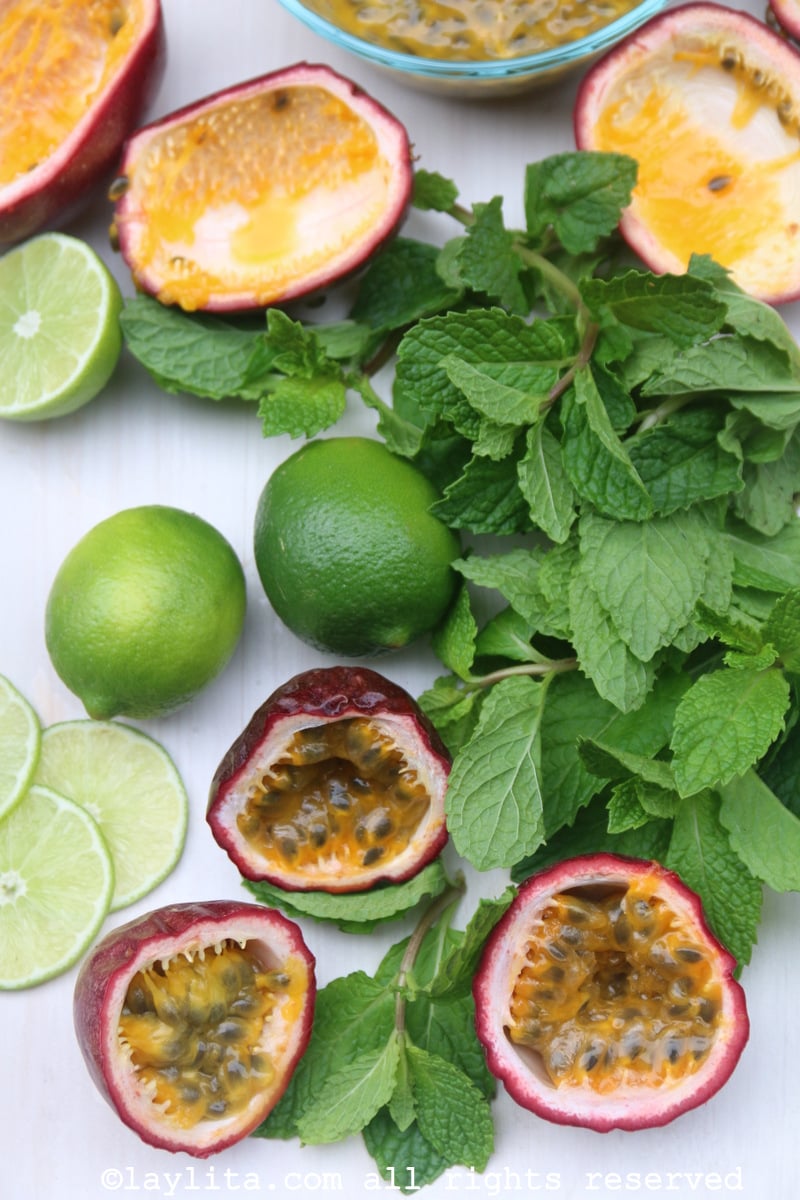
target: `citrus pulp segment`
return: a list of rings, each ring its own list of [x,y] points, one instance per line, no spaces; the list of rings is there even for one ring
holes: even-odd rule
[[[0,258],[0,360],[4,364],[0,382],[0,418],[27,421],[66,415],[94,398],[106,384],[116,365],[122,344],[118,317],[123,304],[118,285],[96,253],[86,243],[61,233],[47,233],[20,245]]]
[[[77,960],[96,935],[108,911],[115,880],[111,856],[97,824],[84,809],[50,789],[33,784],[18,805],[0,821],[0,989],[18,989],[38,984],[65,970]]]
[[[92,815],[101,829],[113,858],[116,882],[110,908],[117,910],[144,896],[166,877],[180,859],[185,839],[188,814],[187,794],[179,774],[167,752],[149,736],[121,723],[76,720],[49,726],[44,732],[36,783],[60,790]]]
[[[0,817],[11,810],[22,798],[32,778],[39,755],[40,741],[40,723],[32,707],[6,677],[0,675]]]

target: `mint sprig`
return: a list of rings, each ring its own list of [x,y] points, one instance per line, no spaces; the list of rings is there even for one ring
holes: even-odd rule
[[[494,1134],[489,1102],[495,1090],[475,1034],[471,980],[486,937],[512,899],[511,889],[494,901],[482,901],[464,932],[452,928],[451,919],[461,891],[453,885],[428,907],[411,936],[389,949],[373,978],[359,971],[332,981],[319,992],[311,1041],[281,1101],[255,1134],[261,1137],[299,1137],[305,1143],[324,1144],[362,1131],[384,1182],[407,1179],[407,1166],[414,1166],[417,1186],[430,1182],[450,1166],[461,1164],[483,1170],[493,1149]]]

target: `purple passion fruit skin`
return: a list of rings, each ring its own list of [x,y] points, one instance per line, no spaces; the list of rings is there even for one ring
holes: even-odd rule
[[[711,1098],[729,1078],[749,1037],[749,1026],[743,989],[733,977],[736,962],[708,929],[699,898],[674,874],[656,863],[599,853],[567,860],[528,879],[488,939],[474,982],[477,1030],[490,1069],[517,1103],[553,1123],[582,1126],[601,1132],[659,1127]]]
[[[356,84],[322,64],[300,63],[213,94],[137,131],[124,146],[112,233],[137,286],[166,304],[192,311],[245,311],[292,300],[317,291],[356,271],[395,234],[408,212],[413,179],[410,141],[402,124]]]
[[[371,669],[339,666],[301,672],[276,690],[259,709],[225,755],[212,780],[207,816],[213,835],[246,879],[267,881],[289,891],[314,890],[336,893],[362,891],[379,884],[408,880],[439,854],[448,838],[443,807],[451,758],[430,722],[406,691]]]
[[[715,3],[688,3],[656,16],[606,54],[587,72],[578,89],[574,110],[575,139],[578,149],[624,153],[638,159],[638,181],[620,222],[620,233],[648,267],[658,273],[684,273],[692,254],[707,254],[730,271],[735,282],[748,294],[775,305],[800,297],[800,227],[796,199],[800,186],[800,156],[796,153],[800,125],[800,56],[787,40],[750,15]]]
[[[314,960],[296,923],[262,906],[225,900],[171,905],[138,917],[105,936],[85,960],[74,988],[74,1022],[78,1042],[95,1085],[126,1125],[152,1146],[204,1158],[245,1137],[262,1122],[280,1098],[310,1038],[315,998]]]
[[[126,54],[58,146],[14,178],[4,180],[0,172],[0,245],[15,243],[54,223],[61,225],[91,198],[92,192],[116,167],[124,140],[140,121],[161,83],[166,63],[166,39],[160,0],[130,0],[107,7],[114,10],[109,19],[118,21],[120,9],[131,14],[128,18],[140,24]],[[31,5],[25,19],[38,25],[47,20],[59,22],[58,3],[48,17]],[[50,100],[57,86],[50,73],[41,83]],[[29,143],[37,121],[34,111],[27,126],[26,139]],[[6,19],[15,16],[13,3]],[[2,92],[2,76],[0,71],[0,96]],[[44,101],[37,106],[44,111]]]

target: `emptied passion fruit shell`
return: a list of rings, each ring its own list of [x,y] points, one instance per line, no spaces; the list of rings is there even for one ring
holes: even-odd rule
[[[405,129],[391,114],[352,82],[323,65],[301,63],[213,95],[139,130],[126,144],[119,178],[111,193],[116,202],[112,233],[139,289],[187,310],[239,311],[287,301],[320,289],[361,266],[396,230],[407,212],[412,182],[410,147]]]
[[[729,270],[738,286],[763,301],[780,303],[800,296],[800,55],[782,38],[750,15],[708,2],[683,5],[655,18],[601,59],[585,76],[577,96],[574,117],[578,148],[626,153],[638,160],[638,182],[620,225],[623,236],[649,267],[658,272],[683,272],[692,254],[707,254]]]
[[[266,880],[287,890],[316,890],[337,893],[361,891],[381,882],[400,882],[413,876],[439,853],[447,838],[443,806],[451,759],[435,731],[409,693],[374,671],[364,668],[331,667],[301,672],[275,691],[259,709],[223,759],[212,782],[207,816],[213,835],[247,879]]]
[[[314,961],[297,926],[282,915],[261,906],[232,901],[175,904],[141,916],[108,934],[85,960],[75,985],[74,1016],[77,1038],[95,1084],[123,1121],[151,1146],[204,1158],[243,1138],[265,1119],[284,1091],[310,1037],[315,997]]]
[[[138,121],[161,77],[165,58],[165,42],[160,0],[50,0],[46,5],[23,0],[8,0],[0,6],[0,231],[0,244],[22,240],[55,219],[63,219],[116,164],[124,139]]]
[[[583,1126],[599,1131],[660,1126],[709,1099],[728,1079],[748,1038],[749,1027],[743,990],[733,977],[735,961],[708,929],[699,899],[677,876],[655,863],[601,854],[567,860],[527,880],[488,940],[474,983],[477,1031],[492,1071],[520,1105],[555,1123]]]

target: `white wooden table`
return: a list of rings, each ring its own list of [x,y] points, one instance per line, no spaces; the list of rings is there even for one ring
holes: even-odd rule
[[[106,929],[161,903],[232,896],[246,898],[233,867],[213,841],[203,818],[208,784],[219,758],[267,693],[290,676],[325,659],[286,633],[261,594],[250,542],[257,498],[272,469],[298,445],[286,438],[264,441],[253,409],[161,394],[132,359],[124,358],[104,395],[73,416],[49,423],[0,427],[0,669],[32,700],[45,724],[86,715],[52,670],[43,641],[44,606],[52,578],[69,548],[97,521],[131,504],[164,503],[198,512],[226,534],[245,564],[250,608],[241,644],[228,670],[186,709],[162,721],[142,724],[172,753],[189,789],[192,813],[184,857],[174,874],[141,903],[109,919]],[[672,1197],[742,1195],[754,1200],[786,1200],[796,1192],[800,1107],[798,999],[798,897],[767,895],[759,946],[744,976],[752,1022],[751,1041],[732,1080],[713,1102],[662,1130],[602,1135],[544,1124],[501,1095],[495,1103],[496,1151],[483,1177],[455,1168],[421,1194],[433,1199],[551,1194],[566,1200],[636,1194]],[[359,1138],[324,1148],[249,1139],[206,1164],[148,1148],[123,1126],[100,1098],[86,1072],[71,1028],[73,972],[29,992],[0,994],[0,1195],[9,1200],[108,1200],[108,1196],[224,1196],[238,1192],[283,1198],[311,1194],[357,1197],[381,1194],[374,1164]],[[572,149],[571,116],[576,79],[544,93],[488,103],[449,100],[415,92],[326,45],[287,15],[275,0],[165,0],[170,65],[151,115],[160,115],[215,90],[298,60],[326,61],[367,88],[407,125],[420,165],[456,179],[466,204],[503,194],[508,222],[522,223],[523,166],[547,153]],[[320,985],[356,965],[372,970],[388,946],[408,931],[402,923],[360,940],[309,922],[306,935],[317,957]],[[101,196],[68,230],[93,242],[114,270],[126,294],[133,293],[127,270],[108,248],[109,206]],[[438,671],[428,651],[414,648],[381,661],[378,668],[417,694]],[[480,896],[500,893],[506,876],[470,877],[464,921]],[[336,433],[372,433],[375,418],[355,400]],[[434,218],[413,213],[405,231],[435,240]],[[784,310],[795,333],[800,333],[800,305]],[[762,0],[751,0],[752,11],[762,15]]]

